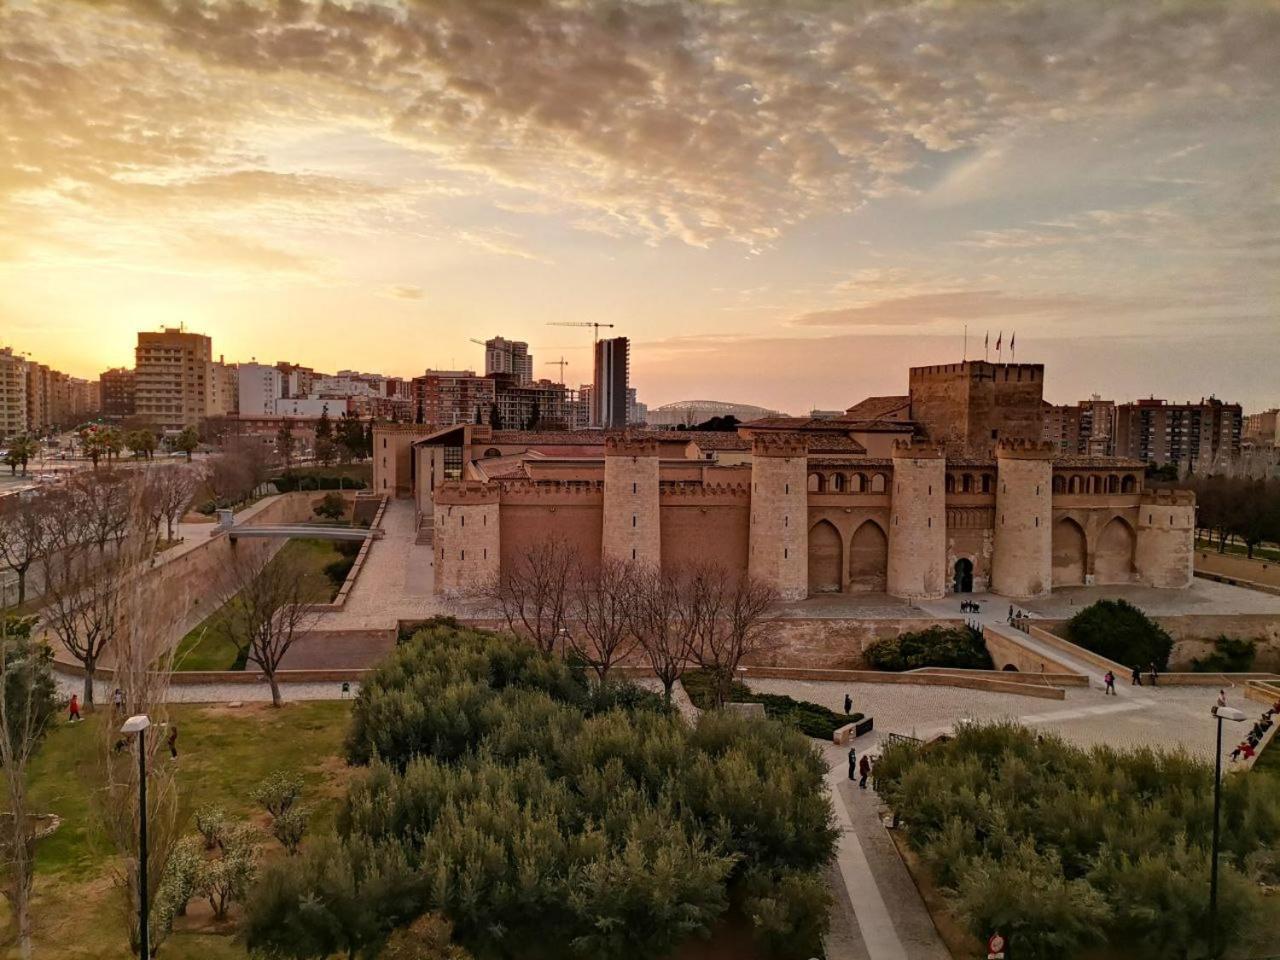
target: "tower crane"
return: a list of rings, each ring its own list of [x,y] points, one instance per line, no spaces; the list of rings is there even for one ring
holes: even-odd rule
[[[609,323],[587,322],[578,322],[569,321],[565,322],[548,322],[547,325],[574,327],[593,327],[594,341],[599,341],[599,328],[613,328],[616,324]]]
[[[563,385],[565,383],[564,376],[564,369],[570,364],[562,356],[559,360],[547,362],[546,365],[552,365],[560,367],[560,378],[559,382]]]

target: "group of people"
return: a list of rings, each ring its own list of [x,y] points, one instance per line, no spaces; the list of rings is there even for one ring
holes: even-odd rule
[[[962,612],[977,614],[981,612],[980,604],[974,601],[968,600],[962,600],[960,606]]]
[[[877,758],[864,753],[860,758],[857,757],[855,747],[850,747],[848,754],[848,780],[858,780],[858,787],[866,790],[869,777],[874,778],[875,763]]]
[[[168,724],[168,731],[164,741],[172,759],[176,761],[178,757],[177,743],[178,739],[178,726],[176,722],[171,720]],[[68,705],[68,723],[82,722],[81,707],[77,693],[72,693]],[[121,688],[117,687],[114,691],[112,697],[112,707],[113,717],[118,717],[124,715],[126,706],[124,694]],[[122,738],[115,743],[115,752],[121,752],[128,744],[127,738]]]
[[[1155,687],[1158,683],[1159,669],[1154,661],[1148,665],[1146,672],[1151,687]],[[1132,669],[1131,674],[1131,686],[1143,686],[1143,672],[1140,666],[1135,665]]]
[[[1019,609],[1015,609],[1013,605],[1010,605],[1008,613],[1008,624],[1023,632],[1028,632],[1030,617],[1026,612]]]
[[[1255,723],[1246,737],[1230,754],[1230,760],[1235,761],[1242,758],[1246,760],[1252,759],[1256,752],[1259,744],[1274,722],[1275,715],[1280,712],[1280,700],[1265,711]],[[1220,704],[1224,698],[1220,696]]]

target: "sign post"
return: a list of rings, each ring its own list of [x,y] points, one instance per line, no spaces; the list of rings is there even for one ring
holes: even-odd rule
[[[1007,943],[1005,938],[999,933],[994,933],[988,938],[987,949],[987,960],[1006,960],[1006,951]]]

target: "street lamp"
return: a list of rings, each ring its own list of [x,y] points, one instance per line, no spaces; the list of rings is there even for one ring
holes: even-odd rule
[[[146,757],[145,734],[150,725],[149,717],[144,714],[130,716],[121,727],[121,734],[138,734],[139,792],[139,847],[138,870],[140,960],[149,960],[149,913],[147,864],[148,860],[147,841],[146,768]]]
[[[1217,718],[1217,736],[1215,758],[1214,807],[1212,836],[1211,877],[1209,911],[1209,944],[1211,957],[1217,957],[1217,911],[1220,797],[1222,741],[1222,721],[1227,720],[1242,723],[1246,718],[1244,712],[1238,709],[1222,706],[1215,706],[1210,713]]]

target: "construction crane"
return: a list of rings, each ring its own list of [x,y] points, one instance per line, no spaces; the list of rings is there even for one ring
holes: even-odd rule
[[[564,374],[564,369],[570,364],[562,356],[559,360],[547,362],[546,365],[554,365],[560,367],[560,377],[559,381],[562,385],[565,383]]]
[[[593,327],[594,341],[599,341],[599,328],[612,328],[616,325],[609,323],[584,322],[548,322],[547,325],[565,326],[574,327]]]

